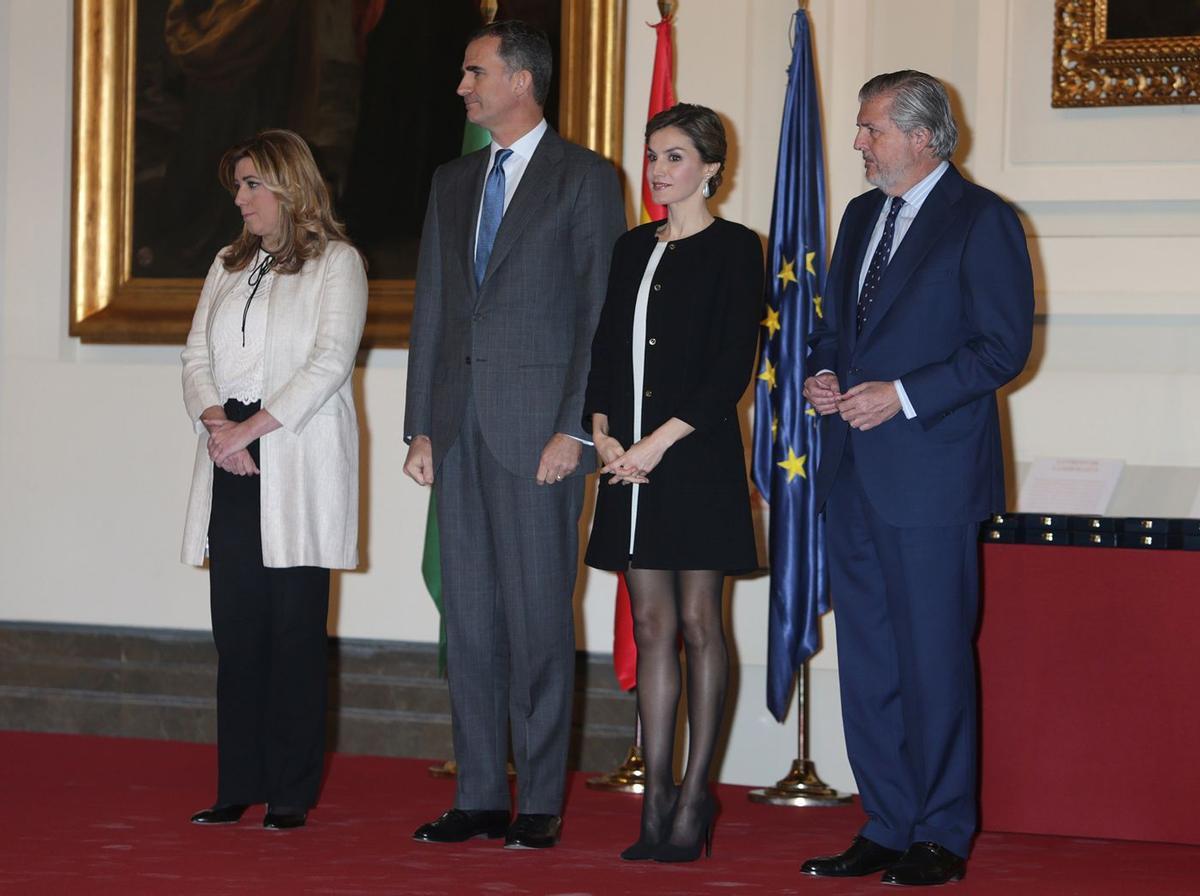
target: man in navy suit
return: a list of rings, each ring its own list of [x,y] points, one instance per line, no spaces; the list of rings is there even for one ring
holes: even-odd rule
[[[852,200],[843,215],[826,283],[823,317],[811,338],[804,395],[821,416],[822,454],[814,488],[826,512],[832,595],[836,615],[843,719],[848,752],[868,821],[845,853],[808,860],[801,870],[817,876],[859,876],[883,871],[887,884],[938,884],[961,878],[977,822],[976,670],[973,645],[978,607],[978,532],[980,520],[1005,509],[1003,462],[995,391],[1020,373],[1030,352],[1034,305],[1031,266],[1023,229],[1013,209],[994,194],[964,179],[949,161],[957,142],[957,129],[943,84],[918,71],[877,75],[862,87],[854,148],[864,157],[866,179],[877,188]]]

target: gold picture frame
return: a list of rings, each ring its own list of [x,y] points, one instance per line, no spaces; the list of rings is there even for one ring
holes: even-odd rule
[[[1113,34],[1110,29],[1110,5],[1132,0],[1056,0],[1052,98],[1053,107],[1082,107],[1200,103],[1200,34],[1140,34],[1135,37]],[[1168,3],[1158,14],[1168,16],[1172,13]]]
[[[200,279],[135,277],[133,273],[133,193],[136,0],[75,0],[72,232],[69,333],[87,343],[183,344],[202,283]],[[567,139],[590,147],[619,165],[622,141],[625,0],[562,0],[559,129]],[[415,281],[371,279],[364,347],[402,347],[407,345]]]

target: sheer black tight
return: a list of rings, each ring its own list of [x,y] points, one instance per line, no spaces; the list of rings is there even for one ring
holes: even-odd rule
[[[683,844],[696,841],[706,817],[709,773],[721,724],[728,677],[728,660],[722,619],[723,572],[707,570],[651,570],[630,568],[626,573],[633,614],[637,657],[638,700],[646,774],[642,821],[643,836]],[[677,794],[673,773],[674,736],[681,689],[681,675],[678,644],[681,631],[687,658],[689,739],[686,770]],[[670,832],[663,831],[663,822],[674,809],[674,821]]]

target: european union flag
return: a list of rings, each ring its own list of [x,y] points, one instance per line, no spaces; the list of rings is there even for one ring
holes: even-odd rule
[[[825,206],[822,139],[807,12],[795,12],[793,46],[782,122],[769,241],[767,303],[756,388],[753,476],[759,491],[770,504],[769,548],[770,582],[767,705],[780,722],[786,716],[794,675],[819,646],[819,618],[829,607],[823,519],[816,513],[813,478],[820,452],[818,417],[802,396],[807,338],[822,310],[821,292],[825,271]]]

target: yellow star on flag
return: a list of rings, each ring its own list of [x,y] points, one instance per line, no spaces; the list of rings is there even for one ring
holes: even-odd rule
[[[787,483],[791,483],[796,476],[807,479],[807,477],[804,469],[807,455],[799,456],[795,454],[793,449],[789,446],[787,459],[776,464],[787,471]]]
[[[776,386],[776,369],[769,360],[764,360],[764,370],[758,375],[758,379],[767,382],[770,390],[773,390]]]
[[[778,416],[773,416],[771,423],[771,433],[772,443],[776,440],[779,425]]]
[[[769,338],[774,336],[781,328],[780,317],[780,312],[772,307],[767,306],[767,317],[759,323],[764,326],[769,330]]]
[[[815,312],[818,318],[823,318],[823,297],[814,294],[813,299]]]
[[[788,261],[784,256],[782,268],[777,275],[778,279],[782,280],[785,288],[789,282],[794,283],[799,283],[794,270],[795,261]]]
[[[805,253],[805,265],[807,273],[816,277],[816,274],[813,262],[815,258],[816,252],[814,251]]]
[[[806,409],[805,414],[808,416],[817,416],[814,408],[810,407]]]

